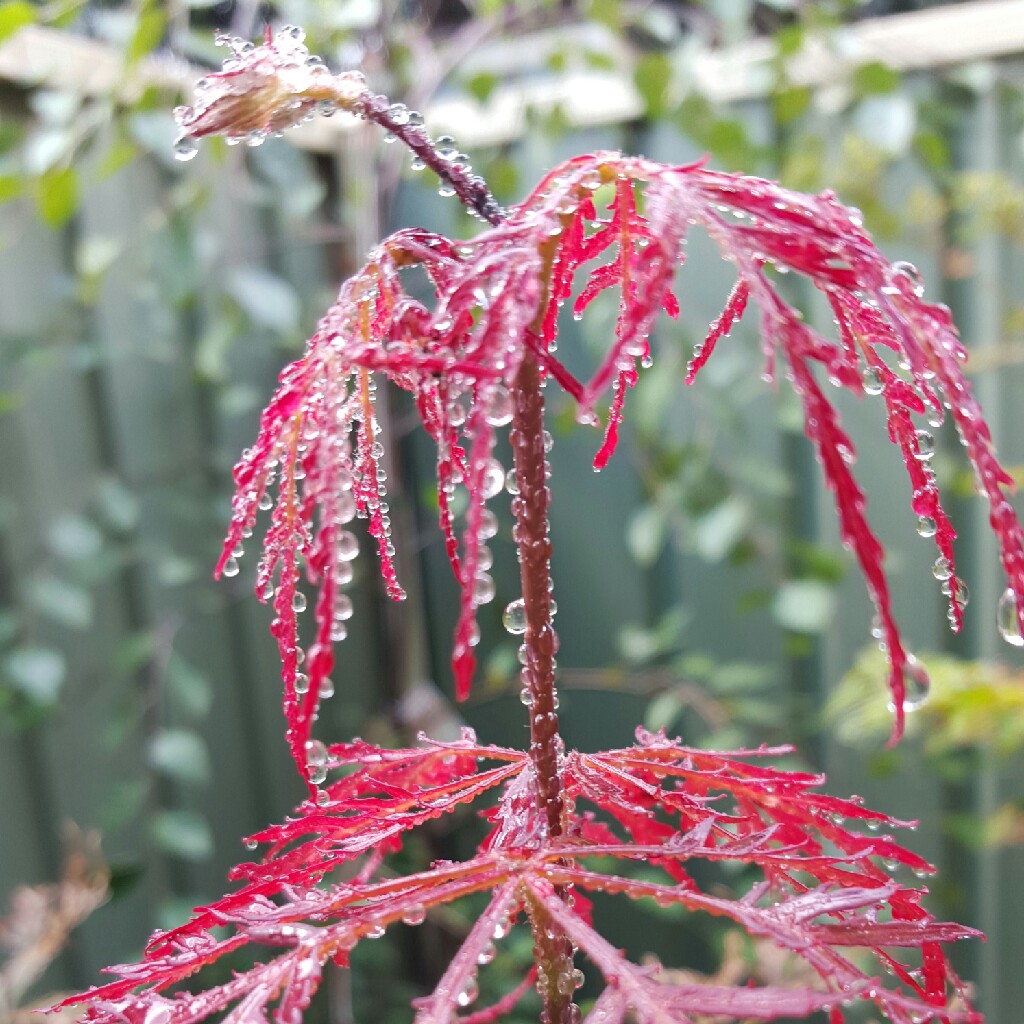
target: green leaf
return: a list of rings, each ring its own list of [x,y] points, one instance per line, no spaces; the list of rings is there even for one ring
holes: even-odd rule
[[[195,811],[184,809],[168,810],[161,811],[153,818],[150,831],[154,843],[165,852],[185,860],[200,861],[208,859],[214,852],[213,837],[207,821]]]
[[[167,16],[165,10],[160,6],[153,5],[145,8],[139,17],[134,34],[127,48],[126,57],[128,64],[136,63],[140,59],[154,50],[162,40],[167,24]]]
[[[750,510],[746,502],[737,498],[729,498],[695,521],[693,539],[697,551],[706,561],[715,562],[724,559],[745,534],[750,518]]]
[[[127,532],[134,528],[138,522],[140,511],[138,499],[118,477],[108,475],[101,478],[96,486],[96,503],[103,520],[110,528],[122,532]]]
[[[0,42],[8,38],[26,25],[35,23],[37,19],[34,6],[26,0],[5,0],[0,6]]]
[[[100,824],[104,833],[108,833],[125,825],[138,815],[142,809],[149,790],[149,782],[147,778],[133,778],[113,781],[109,783],[102,804],[100,814]]]
[[[789,580],[782,584],[773,603],[773,612],[778,622],[784,627],[797,633],[818,634],[826,628],[833,614],[835,603],[835,594],[833,588],[817,580]]]
[[[668,56],[663,53],[650,53],[643,56],[638,62],[634,70],[634,83],[644,102],[646,115],[651,118],[663,116],[667,106],[668,87],[671,81],[672,66]]]
[[[0,611],[0,646],[6,646],[14,641],[21,627],[21,621],[20,617],[16,611],[9,609],[4,609]]]
[[[224,290],[231,296],[246,315],[255,323],[284,335],[295,334],[299,328],[300,304],[298,295],[292,285],[281,277],[261,267],[251,265],[232,268],[227,274]]]
[[[50,227],[57,228],[67,223],[74,214],[78,205],[78,180],[76,171],[72,166],[62,169],[50,169],[38,177],[36,188],[36,201],[41,219]]]
[[[25,187],[25,179],[19,175],[5,174],[0,176],[0,203],[7,202],[18,197],[24,193]]]
[[[950,165],[950,154],[947,141],[939,134],[931,131],[918,131],[913,140],[913,150],[926,166],[933,170],[946,170]]]
[[[657,505],[649,504],[639,509],[631,518],[627,528],[627,545],[635,561],[642,566],[649,566],[653,564],[665,543],[666,535],[666,525],[663,513]]]
[[[47,534],[48,545],[56,556],[67,561],[78,561],[94,557],[103,549],[103,535],[93,522],[86,517],[73,515],[62,515],[53,522]]]
[[[772,101],[775,118],[778,123],[783,125],[791,123],[804,114],[809,108],[813,92],[806,86],[787,86],[774,93]]]
[[[617,33],[622,27],[621,7],[620,0],[590,0],[586,7],[586,13],[589,18],[605,25]]]
[[[897,71],[878,61],[872,61],[862,65],[854,71],[852,84],[856,93],[860,96],[893,92],[901,85],[901,75]]]
[[[669,729],[674,723],[682,708],[682,703],[679,692],[675,689],[671,689],[655,697],[648,705],[644,717],[645,726],[649,730],[655,732],[662,729]]]
[[[155,734],[150,742],[147,757],[150,764],[159,773],[182,783],[200,785],[208,781],[210,773],[210,763],[207,748],[202,738],[193,731],[185,729],[163,729]]]
[[[166,668],[165,690],[169,704],[183,716],[195,719],[204,718],[208,715],[213,699],[212,688],[207,677],[177,653],[171,655]]]
[[[138,148],[133,141],[125,137],[121,137],[112,142],[100,163],[97,171],[98,177],[102,180],[107,178],[134,161],[138,154]]]
[[[49,618],[69,628],[82,630],[89,626],[92,621],[93,607],[91,594],[86,590],[57,577],[47,575],[35,579],[29,589],[29,600],[38,611]]]
[[[793,56],[803,48],[806,33],[804,26],[798,22],[783,27],[775,33],[774,40],[778,55],[783,58]]]
[[[490,72],[481,71],[470,77],[464,85],[467,90],[479,103],[484,103],[489,99],[500,80],[496,75]]]
[[[4,675],[9,683],[36,704],[48,705],[55,702],[66,675],[65,660],[59,652],[47,648],[24,647],[10,653],[4,661]]]

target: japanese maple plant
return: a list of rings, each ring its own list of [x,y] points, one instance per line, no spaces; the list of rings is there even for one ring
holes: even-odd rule
[[[651,357],[648,338],[660,314],[679,316],[673,285],[691,227],[703,228],[735,268],[736,283],[685,377],[689,385],[750,306],[759,318],[766,381],[786,378],[804,406],[805,426],[835,499],[842,539],[861,567],[876,614],[874,633],[888,657],[895,740],[927,680],[894,622],[881,545],[866,520],[864,492],[852,472],[854,450],[828,392],[834,386],[872,397],[909,474],[918,530],[937,544],[934,572],[948,597],[951,626],[960,629],[967,591],[955,573],[953,539],[930,466],[935,441],[927,428],[951,415],[988,503],[1009,585],[1000,606],[1004,636],[1020,644],[1024,593],[1024,541],[985,422],[962,370],[965,354],[946,307],[926,303],[913,266],[886,260],[834,194],[800,195],[765,180],[605,152],[576,157],[555,168],[518,205],[503,210],[450,138],[431,139],[417,113],[370,92],[358,73],[333,74],[304,48],[302,30],[287,26],[257,46],[232,38],[225,67],[197,84],[194,106],[177,108],[182,160],[210,133],[250,145],[305,119],[342,111],[374,122],[402,141],[485,226],[471,239],[456,241],[420,228],[402,230],[381,241],[320,321],[301,358],[284,369],[253,444],[237,463],[233,518],[217,572],[233,576],[244,540],[267,518],[256,591],[273,609],[272,631],[281,655],[287,742],[309,794],[288,819],[247,839],[257,857],[234,868],[235,890],[151,941],[141,964],[112,968],[118,979],[77,997],[95,1024],[186,1024],[219,1014],[227,1024],[298,1024],[331,961],[345,966],[355,945],[395,927],[416,926],[440,907],[478,894],[488,900],[430,995],[414,1002],[415,1022],[481,1024],[503,1017],[535,986],[545,1024],[762,1020],[823,1014],[834,1024],[861,1000],[894,1023],[980,1020],[940,944],[978,935],[970,928],[935,920],[921,902],[927,889],[892,877],[901,865],[921,879],[933,868],[886,832],[910,824],[820,791],[823,778],[771,766],[788,748],[711,752],[639,729],[632,747],[595,753],[566,750],[559,734],[545,430],[545,391],[560,387],[577,403],[581,422],[601,428],[594,468],[604,467],[616,445],[627,395]],[[454,693],[465,699],[474,677],[478,608],[494,598],[489,541],[499,528],[493,504],[507,476],[494,447],[506,435],[515,460],[512,510],[523,591],[504,611],[506,628],[523,639],[518,658],[531,742],[526,752],[485,744],[468,730],[454,743],[422,737],[411,749],[386,749],[359,740],[329,744],[314,735],[318,706],[335,688],[330,676],[353,606],[346,592],[359,543],[351,521],[365,519],[390,598],[404,597],[395,566],[374,396],[382,379],[408,391],[436,450],[440,528],[462,597],[451,657]],[[592,925],[588,895],[613,894],[721,917],[805,964],[801,985],[695,983],[631,962]],[[474,856],[401,877],[379,871],[413,829],[478,800],[489,829]],[[589,380],[579,379],[555,356],[560,307],[569,299],[578,317],[605,288],[618,292],[618,320],[604,357]],[[532,932],[534,965],[495,1005],[481,1006],[479,979],[516,923]],[[772,266],[799,274],[826,298],[838,325],[834,338],[821,335],[780,295]],[[734,899],[702,888],[690,869],[695,861],[735,862],[760,878]],[[244,947],[268,947],[264,958],[220,984],[206,985],[201,969]],[[405,290],[403,270],[419,266],[434,292],[428,303]],[[661,880],[638,879],[624,861],[655,865]],[[312,596],[311,641],[299,640],[308,591]],[[582,1009],[577,997],[585,973],[595,980]]]

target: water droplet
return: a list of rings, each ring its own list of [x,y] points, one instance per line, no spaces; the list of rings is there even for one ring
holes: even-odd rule
[[[496,949],[493,942],[488,942],[477,956],[477,963],[480,965],[486,965],[492,962],[496,955]]]
[[[302,28],[296,25],[287,24],[282,27],[277,34],[278,40],[288,40],[294,43],[302,43],[306,37],[306,33]]]
[[[316,801],[317,805],[322,807],[326,805],[330,802],[330,794],[325,790],[319,790],[316,795]]]
[[[862,378],[862,384],[864,392],[869,395],[878,395],[882,393],[884,389],[884,384],[882,375],[879,369],[873,366],[869,366],[863,371]]]
[[[388,109],[387,113],[391,121],[395,124],[401,126],[409,123],[409,112],[405,105],[401,103],[392,103]]]
[[[423,114],[416,110],[409,110],[408,113],[406,123],[411,126],[415,127],[422,126],[424,122]]]
[[[222,575],[226,577],[233,577],[238,575],[240,570],[236,558],[233,556],[227,559],[222,568]]]
[[[364,936],[368,939],[376,939],[382,937],[385,933],[385,927],[379,924],[371,925]]]
[[[1024,647],[1024,638],[1019,627],[1017,602],[1012,588],[1006,588],[999,601],[997,611],[997,623],[999,631],[1004,641],[1015,647]]]
[[[483,474],[482,491],[485,500],[492,498],[500,493],[505,483],[505,472],[503,467],[497,459],[493,458],[488,461]]]
[[[296,674],[294,681],[294,688],[296,693],[301,695],[308,692],[310,683],[307,675],[301,672]]]
[[[571,973],[566,972],[559,975],[556,981],[556,987],[559,994],[566,996],[571,995],[575,990],[575,984]]]
[[[349,531],[343,531],[338,535],[337,548],[337,553],[339,558],[343,561],[351,561],[357,556],[359,548],[357,538]]]
[[[495,583],[492,577],[485,572],[481,572],[476,578],[474,586],[474,597],[478,604],[486,604],[492,601],[496,593]]]
[[[922,275],[915,265],[907,261],[897,261],[892,264],[893,272],[909,279],[911,283],[914,294],[918,297],[923,296],[925,288]]]
[[[927,516],[920,516],[917,521],[917,534],[923,538],[929,538],[935,536],[937,529],[937,524],[935,519]]]
[[[932,573],[936,580],[943,581],[948,580],[952,574],[952,569],[948,560],[941,556],[935,560],[932,569]]]
[[[504,485],[507,492],[512,495],[516,495],[520,494],[515,470],[514,468],[509,470],[505,476],[505,480]]]
[[[321,682],[319,688],[319,695],[321,699],[330,699],[335,693],[335,687],[333,681],[330,677],[325,677]]]
[[[904,662],[904,682],[905,690],[903,702],[903,709],[905,713],[911,713],[922,707],[929,699],[931,687],[931,681],[928,673],[923,664],[912,654],[908,653]],[[895,709],[894,704],[890,702],[888,706],[891,712]]]
[[[475,977],[471,977],[466,982],[462,989],[456,997],[456,1001],[459,1007],[466,1007],[472,1004],[477,998],[479,994],[479,987]]]
[[[414,155],[410,161],[410,168],[415,171],[421,171],[425,169],[427,165],[420,157]]]
[[[307,766],[307,777],[310,783],[314,785],[318,785],[324,782],[327,776],[327,769],[326,765],[317,765],[311,764]]]
[[[456,195],[456,189],[449,179],[443,177],[439,182],[437,191],[439,196],[443,198],[448,198]]]
[[[527,619],[524,599],[520,598],[509,603],[506,607],[503,614],[503,623],[505,628],[510,634],[517,635],[525,633],[527,628]]]
[[[406,909],[403,913],[401,918],[404,923],[411,926],[418,926],[424,922],[426,915],[426,910],[424,906],[420,904],[414,904]]]
[[[196,157],[198,153],[198,148],[194,140],[190,138],[184,137],[179,139],[175,142],[173,151],[174,157],[177,161],[184,162],[190,161]]]
[[[955,584],[957,600],[961,608],[966,607],[969,601],[969,590],[965,582],[960,578],[956,576],[951,576],[948,580],[943,583],[941,589],[943,594],[947,596],[952,597],[954,586]]]
[[[452,160],[458,155],[458,146],[453,137],[447,135],[443,135],[438,137],[435,143],[435,150],[440,157],[445,160]]]
[[[249,850],[255,850],[259,845],[257,840],[253,839],[246,839],[244,843],[245,847]]]
[[[300,613],[306,610],[307,604],[307,600],[304,594],[297,591],[294,595],[292,601],[292,608],[296,613]]]
[[[480,514],[480,523],[479,534],[481,538],[485,540],[493,537],[497,534],[499,526],[497,517],[493,511],[489,509],[483,509]]]
[[[525,706],[530,707],[534,702],[534,696],[531,689],[527,686],[524,686],[521,690],[519,696],[520,702]]]
[[[929,461],[934,457],[935,451],[935,440],[933,435],[927,430],[919,430],[916,432],[917,446],[917,450],[915,457],[920,461]]]
[[[513,406],[511,396],[506,388],[500,385],[493,391],[486,417],[488,423],[493,426],[502,426],[508,424],[513,418]]]

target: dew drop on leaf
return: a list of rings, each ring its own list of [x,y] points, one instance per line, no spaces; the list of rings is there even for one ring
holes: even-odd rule
[[[880,395],[884,389],[883,379],[880,371],[875,367],[868,367],[863,372],[862,379],[864,392],[869,395]]]
[[[226,577],[233,577],[239,575],[239,566],[236,558],[233,556],[227,559],[222,569],[222,575]]]

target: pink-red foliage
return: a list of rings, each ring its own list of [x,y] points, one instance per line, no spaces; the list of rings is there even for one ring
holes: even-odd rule
[[[720,753],[686,748],[660,734],[638,733],[636,746],[594,754],[567,753],[561,771],[567,799],[563,835],[551,840],[534,794],[535,776],[527,754],[479,743],[468,730],[460,741],[442,744],[422,737],[419,749],[391,750],[360,742],[330,747],[325,802],[305,801],[290,820],[253,836],[266,848],[262,859],[235,868],[236,892],[200,910],[189,924],[153,937],[143,964],[113,968],[121,979],[89,992],[87,1020],[107,1024],[187,1024],[226,1010],[231,1023],[264,1022],[271,1003],[277,1024],[295,1024],[319,983],[326,961],[345,964],[354,945],[397,925],[416,926],[437,908],[475,893],[491,892],[490,900],[432,994],[418,1003],[416,1021],[448,1023],[475,1001],[479,974],[494,957],[494,946],[525,913],[546,915],[578,948],[606,986],[587,1020],[687,1021],[694,1015],[719,1015],[768,1020],[830,1008],[839,1022],[844,1004],[869,999],[893,1022],[979,1020],[938,944],[978,934],[969,928],[935,921],[919,903],[924,891],[892,880],[895,864],[923,875],[933,868],[879,830],[908,825],[849,801],[815,792],[824,778],[762,765],[763,759],[788,753],[788,748]],[[629,960],[593,928],[585,892],[617,894],[726,918],[752,935],[769,939],[812,968],[821,981],[813,988],[739,988],[665,983]],[[397,878],[374,878],[383,854],[399,849],[407,831],[495,790],[501,794],[496,806],[484,812],[491,828],[475,857],[463,862],[438,862],[422,873]],[[227,953],[248,944],[281,949],[273,959],[212,990],[160,994]],[[702,890],[687,867],[701,861],[746,865],[762,877],[736,900]],[[616,866],[629,861],[648,862],[663,871],[662,881],[637,880]],[[328,874],[353,859],[361,866],[344,880],[330,881]],[[478,1010],[459,1020],[485,1020],[488,1014]],[[571,974],[563,982],[571,991],[582,979]],[[961,1009],[947,1009],[955,995]],[[555,893],[575,892],[567,902]]]
[[[961,627],[965,594],[956,575],[952,526],[943,509],[930,462],[935,440],[913,417],[952,415],[988,499],[1011,591],[1024,596],[1024,537],[1005,493],[1012,480],[995,459],[989,432],[961,367],[966,355],[945,307],[925,303],[911,267],[888,263],[865,235],[856,216],[829,194],[804,197],[771,182],[715,172],[700,166],[670,167],[614,153],[579,157],[555,169],[506,220],[462,245],[420,229],[401,231],[380,244],[319,325],[302,359],[288,367],[262,422],[258,440],[238,465],[234,518],[219,570],[256,523],[260,502],[274,505],[257,587],[278,613],[273,626],[282,655],[290,740],[300,765],[320,685],[332,668],[331,638],[341,636],[351,604],[342,592],[356,540],[345,526],[354,515],[367,518],[390,595],[402,597],[392,557],[374,405],[374,376],[384,377],[413,394],[425,428],[437,445],[440,521],[463,600],[452,652],[457,696],[466,697],[473,672],[477,606],[491,597],[486,544],[496,525],[486,503],[500,492],[505,471],[492,456],[497,430],[511,419],[510,389],[524,354],[537,358],[551,378],[578,400],[581,420],[596,423],[599,403],[610,385],[613,397],[594,467],[603,467],[615,446],[625,399],[650,351],[649,337],[659,311],[680,312],[671,287],[691,228],[703,228],[737,270],[737,284],[690,365],[689,384],[754,299],[759,307],[765,378],[787,377],[804,405],[806,429],[835,497],[843,543],[855,553],[877,612],[877,634],[888,652],[897,738],[903,729],[906,651],[896,624],[880,544],[866,517],[864,492],[853,474],[854,448],[827,393],[831,385],[880,398],[892,442],[898,447],[912,484],[912,511],[930,522],[938,553],[935,574],[946,582],[952,628]],[[555,355],[560,306],[574,295],[577,317],[598,293],[614,286],[620,293],[616,335],[590,380],[578,380]],[[834,340],[819,334],[780,295],[776,271],[799,272],[826,296],[840,328]],[[302,556],[308,583],[316,587],[317,638],[301,673],[296,658],[296,596]],[[402,272],[414,265],[424,269],[436,295],[429,307],[406,290]],[[450,497],[461,483],[469,500],[459,532]],[[609,199],[607,215],[594,207],[595,192]]]

